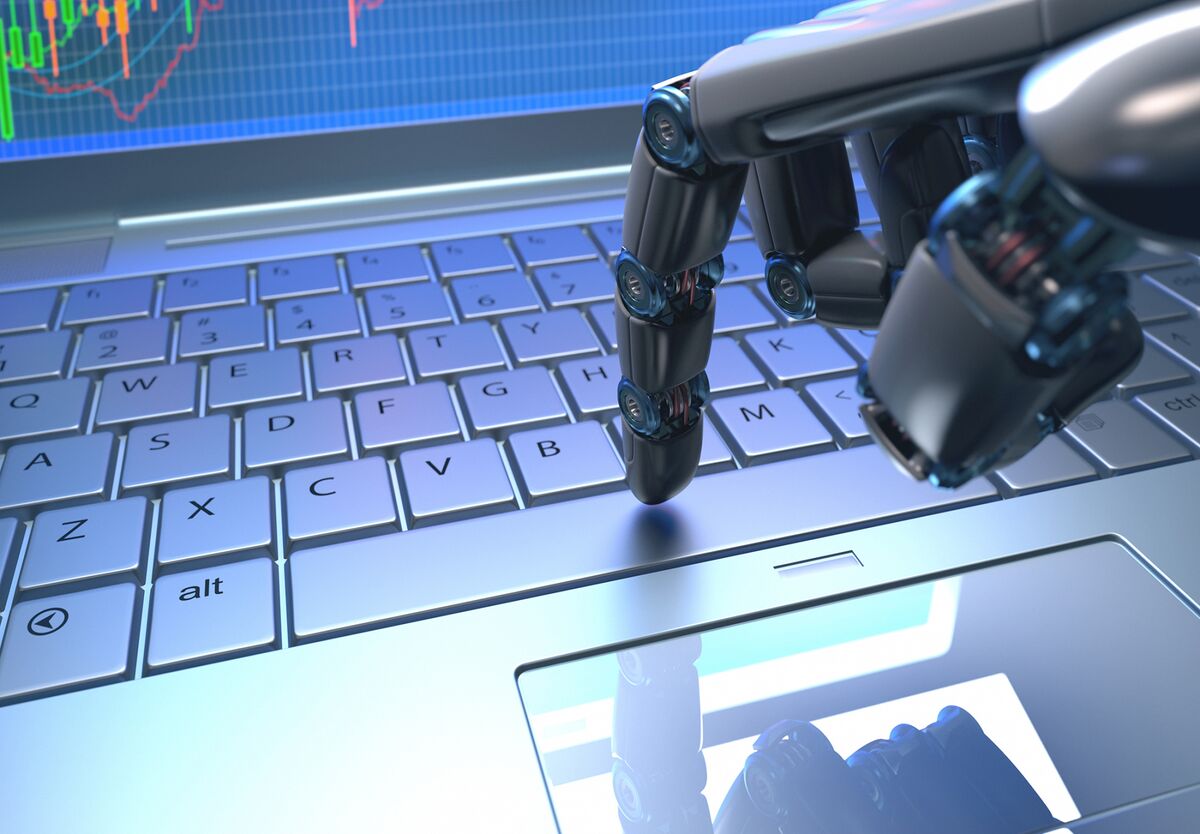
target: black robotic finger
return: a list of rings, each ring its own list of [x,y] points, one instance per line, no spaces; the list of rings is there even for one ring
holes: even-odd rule
[[[643,132],[638,138],[629,178],[623,224],[623,246],[648,269],[659,274],[676,273],[711,260],[723,251],[729,239],[745,185],[747,170],[745,165],[719,166],[708,162],[699,170],[687,169],[679,170],[665,166],[653,155]]]
[[[816,255],[803,269],[803,279],[812,299],[813,316],[819,321],[830,326],[860,329],[874,329],[878,327],[892,290],[893,274],[885,256],[860,231],[852,231],[833,245]],[[767,286],[772,298],[783,311],[793,318],[807,318],[792,312],[795,308],[789,280],[800,286],[800,276],[794,259],[778,255],[768,258],[766,270]]]
[[[859,222],[857,201],[845,144],[840,140],[808,147],[786,155],[754,161],[747,181],[746,202],[757,242],[766,260],[765,276],[770,297],[785,314],[796,320],[815,318],[831,325],[870,328],[877,326],[891,288],[887,260],[856,230]]]
[[[710,292],[696,305],[674,317],[670,324],[645,320],[631,313],[620,293],[615,303],[616,334],[622,374],[640,388],[651,392],[668,390],[698,375],[706,367],[710,353],[715,319],[716,298]]]
[[[634,494],[642,503],[655,504],[668,500],[689,484],[698,466],[702,449],[703,411],[709,396],[707,376],[702,369],[695,377],[670,389],[656,392],[645,391],[624,376],[618,384],[617,398],[626,429],[623,433],[623,450],[627,483]]]
[[[851,137],[860,171],[880,217],[886,255],[893,266],[902,268],[915,245],[926,236],[931,217],[945,198],[972,173],[960,126],[955,119],[943,119],[936,122],[920,123],[901,129],[880,129]]]
[[[830,246],[858,227],[859,215],[849,160],[844,142],[838,140],[813,146],[785,155],[756,160],[751,166],[746,185],[745,200],[757,244],[763,253],[778,252],[807,257]]]
[[[704,372],[711,349],[716,300],[711,288],[720,278],[719,262],[709,270],[690,270],[682,292],[676,275],[670,278],[674,294],[669,296],[657,320],[647,320],[632,313],[625,302],[629,291],[621,280],[622,264],[618,258],[618,284],[622,286],[614,305],[622,377],[616,394],[626,429],[623,435],[623,455],[626,466],[626,480],[634,495],[645,504],[656,504],[671,498],[689,484],[699,464],[702,441],[702,415],[709,396],[707,377]]]

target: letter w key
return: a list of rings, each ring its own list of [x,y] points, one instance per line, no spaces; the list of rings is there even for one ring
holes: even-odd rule
[[[197,412],[198,370],[194,362],[182,362],[178,364],[153,368],[112,372],[105,376],[102,385],[96,420],[97,427],[116,427],[137,421],[193,417]]]

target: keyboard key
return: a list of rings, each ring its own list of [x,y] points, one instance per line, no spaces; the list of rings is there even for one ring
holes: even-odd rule
[[[85,505],[80,507],[47,511],[37,516],[19,581],[19,590],[25,592],[64,583],[128,574],[142,581],[150,528],[150,503],[141,496]]]
[[[30,600],[14,606],[0,658],[0,699],[34,694],[64,688],[124,678],[130,673],[133,661],[133,623],[139,592],[133,583],[123,583],[59,596]]]
[[[1150,270],[1145,274],[1153,283],[1165,289],[1174,296],[1189,305],[1195,310],[1200,310],[1200,264],[1190,263]]]
[[[247,303],[249,299],[247,274],[244,266],[231,266],[202,270],[169,274],[165,281],[162,311],[169,314],[209,307],[216,307]]]
[[[42,506],[51,503],[70,505],[107,498],[113,481],[112,462],[116,444],[114,436],[106,431],[94,434],[50,440],[44,440],[12,446],[0,466],[0,513],[11,513],[26,519]]]
[[[404,501],[413,527],[508,509],[516,507],[512,488],[498,448],[494,440],[487,438],[402,452],[398,458]]]
[[[1143,247],[1139,247],[1134,253],[1119,261],[1110,265],[1111,270],[1129,273],[1139,273],[1146,270],[1185,263],[1190,261],[1189,256],[1176,252],[1161,253]]]
[[[617,351],[617,343],[615,319],[615,303],[608,303],[592,305],[588,310],[593,323],[601,335],[603,343],[612,351]]]
[[[1070,437],[1086,449],[1101,467],[1101,474],[1116,475],[1190,458],[1188,450],[1128,403],[1117,401],[1104,401],[1091,405],[1064,428]]]
[[[645,518],[645,508],[626,490],[548,505],[533,512],[506,513],[299,552],[290,561],[290,611],[297,640],[313,639],[351,628],[403,620],[451,606],[472,607],[603,579],[633,570],[662,569],[695,559],[699,555],[786,539],[811,538],[821,533],[995,499],[996,489],[982,478],[953,491],[939,490],[901,475],[877,449],[864,447],[701,476],[669,504],[676,528],[688,535],[661,537],[651,553],[640,557],[630,549],[630,526]],[[479,544],[494,541],[521,543],[520,559],[497,559],[495,550]],[[799,485],[820,485],[804,491],[802,512],[788,512],[784,501],[764,498],[795,495]],[[562,538],[546,531],[587,530],[564,547]]]
[[[529,504],[537,504],[566,497],[577,497],[618,488],[624,484],[624,470],[600,423],[589,420],[577,423],[525,431],[513,435],[507,440],[516,462],[518,480]]]
[[[81,433],[85,429],[92,397],[92,383],[85,378],[68,379],[12,385],[0,390],[0,452],[13,441]]]
[[[1139,323],[1144,324],[1188,316],[1188,308],[1173,297],[1143,277],[1131,277],[1128,282],[1129,293],[1127,303],[1136,316]]]
[[[353,291],[392,284],[427,281],[429,277],[427,266],[419,248],[415,246],[400,246],[389,248],[349,253],[345,257],[350,287]]]
[[[553,384],[548,370],[540,367],[522,369],[469,376],[461,379],[459,383],[468,423],[474,434],[501,433],[512,429],[557,422],[565,422],[567,418],[566,410]]]
[[[1184,320],[1152,325],[1144,329],[1145,333],[1155,342],[1169,353],[1190,365],[1194,372],[1200,372],[1200,319],[1191,318]]]
[[[286,347],[275,350],[214,357],[209,365],[208,384],[208,408],[213,411],[228,409],[236,411],[270,402],[296,400],[304,397],[300,350],[294,347]]]
[[[509,272],[457,279],[450,282],[450,289],[463,319],[468,320],[513,313],[535,311],[539,309],[538,301],[531,287],[522,273]]]
[[[58,288],[45,288],[25,291],[0,294],[0,334],[6,334],[50,329],[60,294]]]
[[[874,346],[878,331],[867,331],[848,329],[839,329],[835,331],[850,345],[852,352],[860,362],[867,362]]]
[[[501,239],[497,235],[467,239],[441,242],[431,245],[430,249],[439,272],[444,277],[482,272],[514,269],[514,264],[511,255]]]
[[[751,240],[731,243],[727,246],[723,254],[725,268],[723,282],[730,283],[764,278],[765,262],[755,242]]]
[[[791,389],[778,389],[717,399],[710,404],[709,413],[715,415],[734,445],[734,450],[743,465],[773,460],[801,453],[809,453],[829,450],[835,447],[829,433]]]
[[[258,269],[258,294],[261,302],[326,293],[338,292],[340,285],[336,262],[332,255],[276,261],[261,264]]]
[[[447,328],[429,328],[410,334],[408,341],[417,377],[422,380],[443,377],[453,377],[460,374],[504,366],[504,360],[501,350],[490,325],[485,322],[474,322]]]
[[[199,371],[193,362],[183,362],[176,365],[167,365],[151,369],[111,372],[105,376],[96,415],[96,426],[104,428],[122,426],[134,421],[149,419],[162,419],[196,416]]]
[[[531,314],[510,317],[500,320],[500,330],[515,362],[520,365],[541,362],[600,352],[596,339],[580,312],[573,310],[560,310],[552,312]]]
[[[68,330],[7,336],[0,338],[0,384],[46,378],[56,378],[63,376],[71,341],[71,334]]]
[[[995,477],[1008,495],[1021,495],[1054,487],[1096,479],[1096,471],[1058,435],[1050,435],[1042,440],[1034,449],[1017,461],[995,472]]]
[[[273,475],[283,468],[334,457],[349,457],[349,448],[341,400],[333,398],[322,398],[315,400],[253,409],[246,412],[242,422],[245,446],[244,464],[247,471],[264,471]]]
[[[1184,387],[1142,394],[1135,399],[1137,403],[1147,409],[1195,451],[1200,453],[1200,385],[1193,384]]]
[[[533,277],[549,307],[554,308],[614,299],[615,281],[611,270],[606,261],[591,260],[536,269]]]
[[[0,518],[0,598],[7,599],[9,584],[15,569],[18,553],[23,541],[26,527],[23,523],[14,518]]]
[[[601,417],[617,410],[616,387],[621,377],[619,356],[609,355],[562,362],[558,367],[558,373],[577,417]]]
[[[859,411],[863,401],[856,389],[856,380],[852,378],[843,378],[810,383],[804,389],[815,406],[818,413],[826,418],[827,425],[831,426],[840,446],[846,447],[871,443],[871,438]]]
[[[754,332],[745,336],[745,342],[768,372],[774,384],[781,385],[794,381],[839,374],[853,373],[856,369],[856,363],[835,341],[823,327],[809,324],[785,329]]]
[[[388,468],[382,457],[372,456],[361,459],[289,471],[283,478],[283,494],[286,534],[289,548],[334,542],[370,534],[395,531],[398,518]]]
[[[1123,399],[1127,399],[1139,392],[1182,384],[1190,382],[1190,376],[1184,368],[1164,355],[1162,351],[1147,340],[1142,357],[1132,371],[1114,387],[1116,395]]]
[[[362,334],[356,302],[354,296],[337,294],[298,301],[290,301],[277,305],[275,309],[275,327],[277,343],[281,345],[300,343],[316,340],[349,336]]]
[[[313,345],[310,351],[315,391],[320,394],[354,388],[360,388],[405,381],[406,375],[399,344],[395,336],[381,335],[364,338],[331,341]]]
[[[153,363],[165,362],[168,356],[171,322],[167,319],[157,318],[93,325],[83,331],[75,367],[76,374],[86,374],[116,368]]]
[[[368,291],[363,298],[372,333],[383,332],[417,326],[446,324],[452,321],[449,305],[442,287],[434,282]]]
[[[426,445],[461,439],[461,431],[448,387],[444,382],[430,382],[409,386],[400,386],[355,394],[354,405],[360,446],[363,454],[377,453],[392,446],[405,444]]]
[[[595,223],[590,226],[591,231],[599,242],[602,249],[611,256],[619,253],[623,245],[623,225],[621,220],[615,220],[604,223]]]
[[[719,289],[716,298],[717,302],[715,318],[714,333],[720,334],[743,330],[778,326],[778,321],[767,307],[748,286],[735,285]]]
[[[72,287],[68,296],[62,322],[63,326],[73,326],[125,318],[150,316],[153,303],[154,279],[146,277],[77,285]]]
[[[534,266],[596,257],[597,253],[596,247],[585,235],[581,228],[572,226],[513,233],[512,241],[519,254],[527,265]]]
[[[700,460],[698,466],[698,472],[716,471],[734,468],[734,456],[712,420],[708,418],[702,428],[703,433]]]
[[[265,308],[253,305],[188,313],[182,316],[180,323],[178,356],[186,358],[267,347]]]
[[[274,563],[265,557],[161,577],[155,581],[146,654],[146,667],[152,671],[180,664],[242,654],[277,646],[276,572]]]
[[[233,477],[232,422],[228,415],[221,414],[160,424],[138,426],[131,429],[127,438],[121,485],[123,494],[144,494],[156,496],[163,490],[195,482],[206,482]]]
[[[764,376],[733,339],[728,337],[713,338],[709,361],[706,368],[712,393],[717,394],[766,387],[766,382]]]
[[[157,560],[160,566],[171,565],[203,558],[258,551],[270,551],[274,543],[274,527],[270,480],[262,475],[169,491],[164,495],[161,506]]]

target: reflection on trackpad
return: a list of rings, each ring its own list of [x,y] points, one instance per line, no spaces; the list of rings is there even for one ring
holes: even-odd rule
[[[1200,765],[1190,747],[1200,731],[1197,619],[1125,549],[1103,542],[624,650],[526,670],[519,677],[520,689],[561,831],[578,832],[823,830],[867,834],[949,831],[959,834],[1010,834],[1043,830],[1200,780]]]

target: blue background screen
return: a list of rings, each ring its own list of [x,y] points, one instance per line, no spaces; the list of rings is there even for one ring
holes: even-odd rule
[[[806,19],[828,3],[821,0],[672,0],[515,0],[4,0],[0,0],[3,58],[0,64],[0,158],[4,160],[402,124],[424,121],[639,102],[650,84],[696,67],[712,54],[756,31]]]

